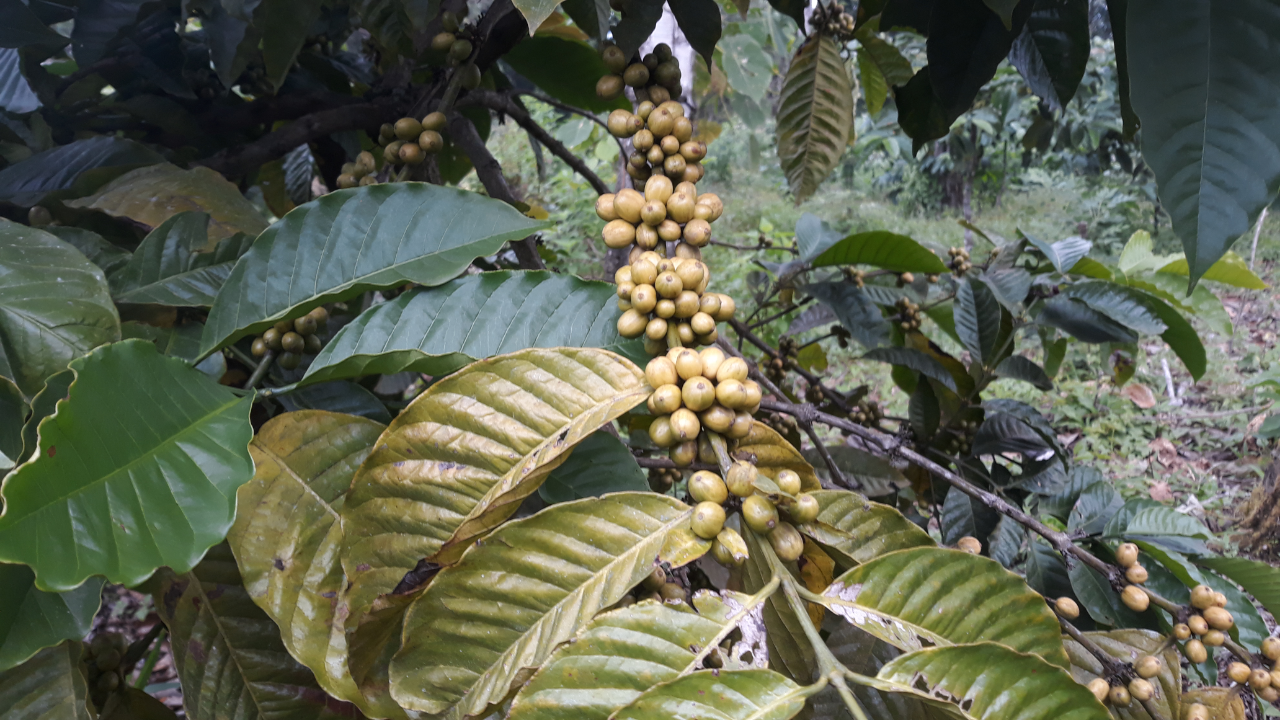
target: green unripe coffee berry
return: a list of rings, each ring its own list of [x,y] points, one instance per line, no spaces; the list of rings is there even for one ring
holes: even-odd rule
[[[736,461],[730,468],[725,477],[725,481],[729,492],[738,497],[748,497],[753,495],[758,472],[754,465],[745,461]]]
[[[626,85],[637,88],[644,87],[648,82],[650,74],[649,69],[644,65],[640,63],[636,63],[627,67],[623,73],[622,78]]]
[[[446,116],[441,112],[436,111],[428,114],[422,120],[423,129],[433,131],[438,133],[443,131],[447,122]]]
[[[801,490],[801,479],[797,473],[788,469],[784,469],[778,472],[776,479],[776,483],[781,491],[789,495],[797,495]]]
[[[452,33],[448,32],[441,32],[433,37],[431,44],[432,49],[437,52],[448,53],[458,38]]]
[[[695,506],[691,520],[691,528],[695,534],[704,539],[713,539],[720,533],[723,528],[726,516],[723,508],[718,502],[704,501]]]
[[[796,496],[796,500],[789,510],[789,516],[796,523],[802,524],[813,522],[817,517],[821,509],[819,503],[813,496],[806,493],[803,493]]]
[[[311,335],[305,336],[305,352],[313,355],[319,353],[322,348],[322,343],[318,335]]]
[[[775,506],[767,498],[757,495],[752,495],[743,501],[741,510],[743,519],[748,528],[759,534],[765,534],[778,525],[778,514]]]
[[[421,123],[417,119],[405,117],[396,121],[394,128],[395,135],[398,140],[408,142],[406,141],[415,140],[422,131]]]
[[[798,531],[791,525],[785,522],[781,522],[769,533],[768,538],[772,547],[780,559],[789,562],[797,560],[802,554],[804,549],[804,540]]]
[[[279,357],[277,362],[282,369],[291,370],[295,369],[300,365],[301,359],[301,355],[293,352],[284,352]]]
[[[273,327],[265,330],[261,338],[269,350],[278,351],[282,350],[281,343],[282,332],[281,333]]]
[[[256,358],[260,358],[264,356],[268,349],[266,344],[263,339],[260,337],[253,340],[251,347],[251,354]]]
[[[461,62],[467,59],[471,54],[473,50],[473,45],[469,40],[463,39],[456,39],[449,49],[449,59],[452,61]]]
[[[604,75],[598,81],[596,87],[596,93],[599,98],[606,100],[612,100],[622,95],[624,87],[623,79],[617,75]]]
[[[712,502],[718,504],[724,503],[728,497],[728,490],[723,480],[713,472],[707,471],[698,471],[691,476],[688,483],[688,490],[691,497],[697,502]]]
[[[604,63],[611,73],[618,74],[622,73],[626,69],[627,63],[627,59],[624,53],[618,46],[611,44],[606,44],[602,51],[601,56]]]

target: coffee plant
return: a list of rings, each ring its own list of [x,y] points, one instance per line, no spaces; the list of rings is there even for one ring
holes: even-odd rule
[[[1151,0],[1110,0],[1125,129],[1136,132],[1186,253],[1162,257],[1139,232],[1114,262],[1092,256],[1088,240],[988,237],[994,251],[932,248],[888,229],[844,235],[806,214],[788,242],[761,241],[752,298],[717,291],[715,223],[736,203],[700,188],[708,149],[689,97],[693,54],[711,64],[727,11],[711,0],[672,0],[677,46],[652,38],[665,9],[656,0],[428,0],[70,2],[5,0],[0,40],[0,404],[0,713],[13,718],[173,717],[145,688],[167,634],[188,718],[899,718],[1203,720],[1240,717],[1280,698],[1280,646],[1262,612],[1280,613],[1280,571],[1216,552],[1200,522],[1151,500],[1124,500],[1099,470],[1074,462],[1047,419],[1027,403],[992,397],[992,382],[1009,378],[1048,393],[1070,343],[1096,345],[1112,384],[1128,381],[1143,343],[1164,342],[1195,379],[1206,371],[1206,352],[1188,316],[1215,323],[1223,311],[1210,285],[1263,286],[1230,248],[1280,187],[1278,14],[1265,0],[1187,2],[1175,12]],[[1053,109],[1069,103],[1089,57],[1088,2],[868,0],[854,7],[769,0],[799,28],[776,102],[778,157],[796,199],[817,193],[852,141],[856,65],[865,104],[895,103],[901,128],[918,145],[947,135],[1006,57]],[[592,186],[613,283],[546,271],[538,233],[548,227],[485,146],[492,123],[510,120]],[[599,124],[619,141],[618,184],[612,188],[533,118],[528,97]],[[89,631],[106,582],[150,592],[162,622],[140,639]],[[825,372],[828,351],[888,365],[910,408],[901,418]],[[899,31],[927,35],[927,65],[914,70],[886,38]],[[454,188],[472,170],[486,194]]]

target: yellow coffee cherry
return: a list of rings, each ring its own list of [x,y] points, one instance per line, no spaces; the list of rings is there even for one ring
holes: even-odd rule
[[[625,338],[635,338],[640,336],[644,333],[648,323],[648,318],[644,315],[638,312],[634,308],[624,312],[618,321],[618,331],[621,336]]]
[[[643,63],[633,63],[624,70],[622,77],[626,85],[637,88],[643,87],[648,83],[649,77],[649,70]]]
[[[1124,543],[1119,546],[1116,551],[1116,562],[1123,568],[1127,568],[1132,566],[1138,561],[1139,549],[1136,544],[1130,543]]]
[[[626,220],[618,219],[607,223],[603,229],[602,234],[606,246],[615,249],[624,248],[631,244],[636,238],[636,227]]]
[[[675,601],[682,602],[686,600],[686,593],[684,588],[680,585],[676,583],[666,583],[658,591],[664,601]]]
[[[730,296],[723,294],[718,294],[720,302],[720,309],[713,315],[718,322],[727,322],[733,318],[736,310],[736,303]]]
[[[1219,592],[1215,592],[1213,604],[1217,607],[1224,608],[1227,606],[1227,599],[1224,593]]]
[[[1272,686],[1257,692],[1257,697],[1265,702],[1276,704],[1280,701],[1280,690],[1276,686]]]
[[[1214,605],[1214,591],[1209,587],[1205,585],[1198,585],[1191,590],[1190,597],[1190,604],[1197,609],[1204,610]]]
[[[707,273],[706,266],[699,261],[693,260],[689,260],[681,263],[675,270],[676,274],[680,279],[684,288],[692,290],[699,287],[707,278]]]
[[[710,225],[707,221],[694,218],[686,223],[684,228],[683,237],[684,241],[696,247],[701,247],[706,245],[710,241],[711,235]]]
[[[690,346],[695,342],[695,337],[690,326],[686,323],[682,322],[676,326],[677,336],[681,344],[686,346]]]
[[[439,152],[443,149],[443,139],[439,132],[431,130],[424,130],[419,136],[417,141],[420,148],[427,154],[435,154]]]
[[[726,517],[725,510],[719,503],[708,501],[702,501],[695,506],[691,520],[691,528],[695,534],[704,539],[714,539],[722,531]]]
[[[739,460],[732,464],[725,477],[725,481],[729,492],[736,496],[745,498],[753,495],[758,474],[757,468],[751,463]]]
[[[697,293],[691,290],[685,289],[680,292],[674,299],[675,309],[675,317],[682,319],[688,319],[699,312],[699,299]]]
[[[1252,673],[1252,669],[1244,663],[1240,662],[1232,662],[1227,669],[1227,674],[1230,679],[1235,682],[1241,684],[1247,683],[1250,679]]]
[[[980,554],[982,547],[981,543],[978,539],[971,536],[965,536],[956,541],[956,548],[975,555]]]
[[[666,338],[668,331],[668,324],[665,319],[658,317],[649,320],[645,330],[645,336],[650,340],[656,341]]]
[[[1093,694],[1098,701],[1102,703],[1107,703],[1109,697],[1110,687],[1109,683],[1105,680],[1101,678],[1095,678],[1088,683],[1087,687]]]
[[[1226,636],[1224,632],[1217,630],[1209,630],[1201,639],[1205,645],[1213,647],[1220,647],[1226,642]]]
[[[654,312],[657,316],[666,319],[674,318],[675,310],[675,305],[673,301],[669,299],[659,299],[655,305]]]
[[[726,433],[730,439],[739,440],[749,437],[754,421],[750,413],[740,411],[735,414],[734,422]]]
[[[726,358],[717,371],[717,380],[721,382],[728,380],[736,380],[740,382],[747,380],[749,369],[746,361],[738,357]]]
[[[641,219],[644,224],[652,228],[656,226],[666,219],[666,208],[663,203],[649,201],[641,208]]]
[[[700,305],[700,311],[709,314],[714,318],[719,313],[720,305],[719,295],[714,293],[707,293],[701,296]]]
[[[715,401],[715,386],[704,377],[698,376],[686,380],[681,389],[682,398],[684,406],[695,412],[700,412],[711,407]]]
[[[347,189],[355,187],[358,185],[358,179],[350,174],[340,174],[337,178],[336,182],[339,189]]]
[[[629,300],[635,288],[634,284],[628,281],[625,281],[617,284],[616,295],[621,299]]]
[[[671,415],[671,424],[676,437],[679,441],[695,441],[701,431],[701,424],[696,414],[688,408],[681,408],[674,411]],[[696,453],[696,442],[694,449]]]
[[[775,481],[781,491],[789,495],[797,495],[801,490],[801,477],[795,472],[788,469],[778,471]]]
[[[718,475],[709,471],[698,471],[691,476],[688,482],[688,491],[691,497],[697,502],[712,502],[720,504],[724,503],[728,497],[728,490],[723,479]]]
[[[704,348],[698,353],[703,365],[703,371],[702,376],[714,381],[717,377],[717,371],[726,358],[724,352],[718,348],[714,347]]]
[[[703,366],[702,359],[699,353],[689,348],[681,348],[675,354],[675,358],[674,362],[677,373],[682,380],[690,380],[694,378],[702,377]]]
[[[807,493],[802,493],[796,496],[794,504],[790,506],[788,513],[790,517],[795,523],[802,524],[813,522],[819,515],[821,508],[816,498]]]
[[[736,417],[735,412],[718,404],[715,404],[701,412],[699,416],[703,426],[713,432],[725,434],[731,429]]]
[[[639,285],[631,292],[630,299],[631,304],[638,312],[646,314],[654,310],[658,301],[657,293],[653,286],[647,285]]]
[[[1121,599],[1124,604],[1132,610],[1139,612],[1143,612],[1149,607],[1150,599],[1148,595],[1139,587],[1135,585],[1127,585],[1121,593]]]
[[[1112,686],[1107,697],[1111,705],[1119,707],[1126,707],[1131,704],[1132,699],[1129,690],[1122,686]]]
[[[630,137],[643,128],[643,121],[637,116],[625,110],[615,108],[608,117],[606,123],[611,134],[620,138],[626,138]]]
[[[1260,691],[1271,687],[1271,673],[1263,669],[1253,669],[1250,676],[1249,681],[1250,687],[1256,691]]]
[[[606,193],[598,197],[595,205],[595,209],[598,217],[606,222],[618,219],[618,215],[614,207],[615,194],[611,193]]]
[[[680,388],[674,384],[667,384],[656,388],[651,397],[654,411],[660,414],[668,415],[673,413],[681,407],[682,403],[682,393]]]
[[[658,275],[656,265],[645,259],[642,259],[631,265],[631,280],[638,285],[643,284],[651,285],[655,282]]]
[[[705,193],[698,196],[696,203],[700,205],[704,205],[710,209],[711,213],[711,217],[707,218],[708,222],[713,222],[722,215],[724,207],[723,203],[719,197],[713,193]]]
[[[660,107],[651,112],[646,121],[646,126],[653,134],[655,138],[661,138],[671,134],[674,127],[675,118],[669,110]]]
[[[796,561],[803,553],[804,547],[804,539],[793,526],[785,522],[779,522],[768,534],[769,542],[780,559],[786,562]]]
[[[660,448],[668,448],[675,444],[676,439],[668,417],[663,416],[654,419],[650,424],[648,432],[651,440]]]
[[[1280,638],[1272,637],[1268,637],[1261,642],[1260,651],[1267,659],[1274,661],[1280,661]]]
[[[679,442],[671,447],[669,451],[668,456],[677,467],[687,467],[693,463],[697,455],[697,445],[696,441]]]
[[[1154,693],[1154,687],[1148,680],[1141,678],[1132,679],[1127,687],[1132,699],[1142,702],[1150,700]]]
[[[1210,628],[1223,631],[1229,630],[1233,626],[1234,622],[1231,613],[1222,608],[1214,606],[1204,610],[1203,617]]]
[[[1191,631],[1189,627],[1186,623],[1179,623],[1174,625],[1173,630],[1173,635],[1176,639],[1185,641],[1192,635]]]
[[[1210,720],[1209,710],[1204,704],[1194,703],[1188,707],[1187,713],[1182,720]]]
[[[405,117],[397,120],[394,126],[394,131],[395,137],[399,140],[407,142],[411,140],[416,140],[423,131],[422,125],[417,119]]]
[[[695,312],[690,319],[690,325],[697,335],[706,335],[716,330],[716,321],[709,315],[702,312]],[[679,307],[676,311],[678,315]]]
[[[1126,569],[1126,578],[1130,583],[1137,584],[1145,583],[1149,578],[1149,572],[1140,564],[1134,564]]]
[[[674,299],[684,290],[683,285],[676,274],[672,271],[666,271],[660,273],[655,283],[655,287],[660,297],[668,299]]]
[[[673,123],[672,134],[681,144],[691,141],[693,130],[692,122],[681,114]],[[673,103],[677,105],[680,103]]]
[[[1072,598],[1066,597],[1060,597],[1055,601],[1054,606],[1057,613],[1068,620],[1073,620],[1079,617],[1080,612],[1078,604]]]
[[[666,211],[665,204],[673,193],[673,185],[670,179],[664,176],[657,175],[649,178],[645,183],[644,188],[644,197],[647,202],[664,204],[664,216]]]
[[[632,188],[625,188],[615,194],[614,203],[614,209],[620,219],[633,225],[641,223],[641,211],[645,203],[644,196]]]
[[[1160,671],[1163,665],[1162,661],[1157,657],[1148,655],[1141,658],[1135,664],[1135,671],[1141,678],[1148,679],[1156,676]]]
[[[444,131],[447,121],[446,116],[441,112],[436,111],[428,114],[422,119],[421,124],[424,130],[429,130],[439,132]]]
[[[657,388],[666,385],[675,385],[679,381],[674,362],[667,357],[657,357],[650,360],[645,369],[645,376],[651,387]]]
[[[1193,615],[1188,618],[1188,625],[1192,633],[1196,635],[1204,635],[1210,630],[1206,620],[1201,615]]]
[[[750,529],[759,534],[764,534],[778,525],[778,514],[775,506],[765,497],[758,495],[752,495],[744,499],[741,509],[743,520]]]

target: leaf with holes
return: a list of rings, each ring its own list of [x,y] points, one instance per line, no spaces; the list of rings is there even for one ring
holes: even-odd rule
[[[885,689],[903,692],[953,711],[960,710],[966,720],[1110,720],[1107,709],[1083,686],[1073,680],[1067,671],[1035,655],[1025,654],[995,643],[982,642],[973,644],[926,649],[899,656],[885,665],[876,676]]]
[[[767,651],[762,659],[767,658],[767,666],[798,682],[810,683],[818,669],[818,662],[813,648],[804,632],[803,626],[782,592],[774,592],[765,603],[761,616],[765,630],[765,647]],[[776,574],[769,558],[774,552],[765,538],[739,525],[739,529],[748,547],[748,557],[741,570],[743,589],[749,593],[758,593],[768,586]],[[787,571],[799,580],[799,574],[793,563],[788,565]]]
[[[4,707],[6,720],[90,720],[95,717],[89,697],[89,691],[81,658],[83,650],[80,641],[69,641],[41,651],[21,665],[0,673],[0,707]]]
[[[837,659],[853,672],[874,677],[884,665],[901,654],[898,649],[849,623],[841,623],[828,637],[827,645]],[[870,717],[885,720],[937,720],[957,717],[953,713],[905,694],[883,691],[873,687],[850,683],[850,689]],[[834,688],[828,687],[809,701],[817,718],[836,720],[855,720]]]
[[[1164,636],[1149,630],[1125,629],[1106,632],[1085,632],[1085,636],[1109,656],[1124,663],[1135,664],[1141,657],[1156,656],[1162,661],[1161,670],[1150,680],[1156,691],[1151,700],[1164,718],[1178,717],[1182,685],[1180,657],[1176,647],[1164,647]],[[1073,639],[1064,636],[1064,643],[1071,663],[1070,672],[1077,682],[1086,685],[1092,680],[1106,674],[1102,663],[1082,645]],[[1112,708],[1121,720],[1151,720],[1142,704],[1134,703],[1126,707]]]
[[[17,666],[31,658],[43,649],[56,645],[64,640],[78,640],[88,635],[93,625],[93,619],[99,608],[101,592],[104,582],[101,578],[92,578],[73,590],[62,593],[50,593],[39,590],[34,585],[35,577],[30,568],[24,565],[0,564],[0,672]]]
[[[251,235],[237,234],[219,241],[211,249],[207,231],[210,217],[201,211],[178,213],[164,222],[145,238],[126,265],[109,278],[113,297],[119,303],[154,304],[187,307],[210,307],[238,258],[248,251],[254,240]]]
[[[393,183],[333,192],[297,208],[262,234],[235,267],[210,311],[203,344],[205,354],[242,337],[264,330],[278,320],[294,317],[327,302],[349,298],[368,290],[389,288],[409,281],[433,287],[451,279],[477,257],[493,254],[508,240],[521,238],[544,226],[502,202],[473,193],[421,183]]]
[[[435,384],[416,398],[389,426],[357,474],[342,511],[344,530],[343,564],[351,585],[353,620],[377,595],[390,592],[422,557],[454,563],[473,542],[508,518],[582,439],[641,402],[650,391],[639,368],[612,353],[594,349],[551,349],[523,351],[478,362]]]
[[[800,686],[777,673],[769,670],[739,670],[723,671],[710,670],[698,672],[654,687],[614,714],[615,720],[655,720],[667,718],[714,718],[718,720],[789,720],[803,709],[806,698],[815,692],[815,688]]]
[[[310,364],[302,383],[408,371],[444,376],[477,359],[534,347],[598,347],[620,353],[641,364],[648,358],[636,341],[621,340],[617,334],[617,288],[612,283],[585,281],[573,276],[541,271],[529,272],[506,271],[470,275],[434,288],[417,289],[371,307],[337,332]]]
[[[125,585],[138,584],[162,565],[185,571],[193,566],[208,547],[222,539],[233,521],[236,489],[252,477],[253,468],[247,447],[253,431],[248,418],[252,395],[240,396],[180,360],[162,357],[149,341],[131,340],[104,347],[70,364],[76,375],[67,401],[58,404],[56,413],[40,422],[37,456],[6,478],[2,491],[6,507],[0,519],[0,560],[32,565],[41,590],[70,590],[94,574]]]
[[[840,490],[824,490],[811,493],[820,505],[819,515],[813,522],[797,526],[802,533],[820,543],[846,568],[864,563],[889,552],[910,548],[935,545],[928,534],[892,507],[872,502],[856,493]]]
[[[731,453],[733,458],[751,462],[756,465],[759,474],[773,480],[781,469],[789,469],[797,473],[801,479],[803,491],[815,491],[822,487],[813,468],[799,451],[774,430],[761,422],[753,422],[748,436],[740,440],[737,448]]]
[[[505,700],[528,676],[528,670],[542,666],[556,645],[573,637],[598,611],[614,603],[651,573],[656,562],[669,562],[674,568],[698,558],[711,546],[691,533],[688,522],[693,510],[673,498],[652,493],[619,493],[608,496],[554,505],[533,516],[501,527],[487,540],[471,547],[458,565],[443,569],[406,613],[402,646],[392,662],[392,695],[406,709],[457,718],[485,715],[490,707]]]
[[[756,617],[765,598],[726,591],[722,596],[702,590],[693,600],[700,613],[683,612],[649,600],[598,616],[573,641],[556,651],[513,700],[508,720],[604,720],[654,685],[672,680],[701,668],[704,658],[742,623],[759,622]]]
[[[811,266],[816,267],[862,264],[898,273],[913,272],[936,274],[946,273],[949,269],[934,253],[909,237],[885,231],[870,231],[848,235],[812,259]]]
[[[850,78],[836,42],[824,34],[809,38],[792,60],[781,90],[776,119],[778,156],[792,192],[798,202],[813,194],[834,168],[848,143],[853,119],[853,92]]]
[[[330,694],[356,704],[367,714],[384,718],[402,714],[388,696],[366,698],[356,687],[347,664],[348,646],[337,599],[344,588],[345,578],[338,556],[343,542],[339,512],[356,470],[372,448],[385,426],[360,417],[320,411],[300,411],[279,415],[264,424],[248,447],[255,463],[255,477],[237,491],[239,511],[228,537],[249,596],[280,627],[283,641],[290,654],[316,674],[317,682]]]
[[[992,560],[962,551],[929,547],[920,547],[884,554],[840,576],[825,593],[827,607],[849,621],[901,649],[914,650],[929,644],[960,644],[984,641],[996,642],[1021,652],[1034,653],[1063,668],[1067,663],[1056,618],[1043,599],[1020,578]]]
[[[155,608],[169,630],[174,663],[182,689],[186,716],[195,720],[256,720],[284,715],[301,720],[336,720],[357,714],[355,707],[326,696],[310,671],[293,659],[280,639],[280,629],[249,597],[228,544],[217,544],[193,570],[179,575],[166,571],[155,586]]]

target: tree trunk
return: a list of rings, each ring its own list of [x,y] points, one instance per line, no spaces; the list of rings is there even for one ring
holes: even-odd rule
[[[1244,509],[1244,519],[1241,524],[1242,534],[1240,538],[1241,550],[1249,553],[1260,559],[1273,563],[1280,561],[1280,448],[1272,452],[1272,460],[1265,473],[1263,480],[1254,490]]]

